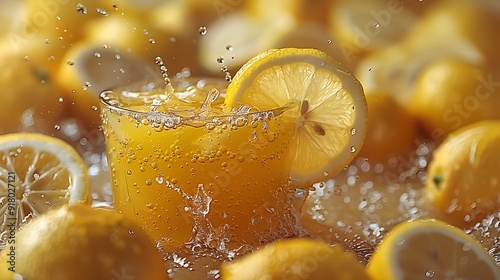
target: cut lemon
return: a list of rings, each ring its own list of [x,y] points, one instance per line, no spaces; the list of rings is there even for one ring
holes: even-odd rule
[[[302,184],[319,181],[325,179],[325,175],[332,175],[338,172],[350,162],[361,146],[365,133],[367,107],[361,83],[337,62],[321,51],[312,49],[283,48],[285,49],[273,49],[260,54],[249,61],[238,71],[227,89],[225,105],[230,108],[245,104],[264,110],[286,106],[293,104],[295,109],[289,112],[295,124],[296,132],[291,140],[292,158],[292,177]]]
[[[90,194],[89,181],[86,164],[72,146],[59,139],[45,135],[29,133],[19,133],[0,136],[0,214],[2,218],[2,223],[0,227],[0,249],[4,245],[13,227],[18,228],[33,218],[46,212],[50,209],[69,203],[83,203],[90,204]]]
[[[428,278],[439,279],[500,279],[500,268],[496,266],[493,259],[476,240],[459,229],[437,220],[418,220],[400,224],[393,229],[378,247],[367,267],[368,272],[373,279],[424,279]]]

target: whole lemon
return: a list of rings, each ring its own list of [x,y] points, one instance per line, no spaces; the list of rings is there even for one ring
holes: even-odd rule
[[[500,185],[498,169],[500,165],[500,150],[498,144],[500,140],[500,121],[489,120],[466,126],[450,134],[442,144],[435,150],[429,166],[426,187],[427,192],[432,204],[441,211],[447,221],[460,226],[466,226],[479,221],[488,215],[500,209]]]
[[[317,280],[326,279],[369,279],[364,268],[356,259],[354,254],[346,252],[339,246],[332,247],[326,243],[308,238],[291,238],[293,239],[281,240],[269,244],[246,256],[231,263],[227,263],[222,266],[221,273],[222,279],[228,280],[235,279],[241,280],[260,279],[313,279]]]
[[[52,211],[40,216],[15,234],[0,256],[0,262],[3,267],[0,270],[0,279],[13,279],[16,274],[21,275],[24,279],[53,280],[73,279],[77,280],[100,279],[104,280],[115,279],[168,279],[165,266],[159,253],[146,234],[142,232],[138,226],[113,210],[92,208],[82,204],[68,204],[57,210]]]
[[[418,76],[412,98],[408,108],[422,124],[426,132],[435,142],[440,143],[449,133],[466,125],[486,119],[500,119],[500,112],[497,108],[500,104],[500,91],[499,74],[482,67],[457,59],[445,59],[434,62],[423,69]]]
[[[33,131],[47,133],[47,134],[56,132],[54,127],[61,120],[62,116],[63,107],[60,101],[62,91],[56,83],[50,77],[46,68],[25,58],[23,54],[19,53],[11,46],[2,41],[0,44],[0,67],[2,70],[0,73],[0,121],[0,134],[12,133],[22,131]]]
[[[419,131],[416,121],[390,94],[375,92],[366,94],[366,98],[368,106],[368,117],[366,137],[361,150],[358,156],[365,157],[371,162],[384,162],[391,157],[400,156],[407,158],[411,151],[416,150],[416,140],[419,135]]]

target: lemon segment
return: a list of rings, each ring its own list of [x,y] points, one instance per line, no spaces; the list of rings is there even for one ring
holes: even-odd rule
[[[295,134],[291,140],[292,162],[292,177],[302,183],[309,183],[324,179],[326,175],[333,175],[345,167],[356,154],[362,144],[365,132],[367,105],[361,85],[355,78],[337,62],[321,51],[312,49],[283,48],[285,49],[273,49],[258,55],[246,63],[235,75],[226,92],[225,107],[234,108],[241,104],[246,104],[264,110],[293,105],[294,109],[290,111],[285,115],[295,122]]]
[[[86,164],[76,151],[68,144],[60,139],[39,134],[27,133],[19,133],[0,136],[0,214],[2,218],[2,223],[0,227],[0,248],[4,243],[10,229],[7,224],[12,221],[7,218],[16,218],[16,230],[32,219],[52,209],[68,203],[80,203],[91,204],[89,181]]]
[[[445,279],[500,279],[500,270],[491,257],[478,242],[461,230],[438,220],[416,220],[400,224],[393,229],[378,247],[367,266],[367,270],[372,279],[422,279],[426,278]]]

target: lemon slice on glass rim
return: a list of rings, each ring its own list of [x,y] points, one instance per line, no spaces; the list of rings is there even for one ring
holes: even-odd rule
[[[294,104],[294,109],[286,113],[295,123],[295,132],[290,144],[292,164],[291,176],[293,180],[304,184],[322,181],[342,170],[354,157],[360,149],[365,135],[366,125],[367,106],[362,87],[358,80],[336,61],[323,52],[315,49],[283,48],[266,51],[249,60],[235,75],[226,91],[225,106],[231,109],[243,104],[255,107],[261,110],[267,110]]]
[[[69,203],[84,203],[90,205],[91,199],[87,167],[84,161],[72,146],[60,139],[45,135],[33,133],[15,133],[0,136],[0,213],[2,221],[0,228],[0,249],[4,246],[11,233],[12,229],[17,230],[32,219],[46,212],[50,209],[59,207]]]

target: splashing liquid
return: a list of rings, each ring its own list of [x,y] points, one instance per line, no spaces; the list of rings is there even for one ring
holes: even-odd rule
[[[168,70],[166,66],[165,66],[162,58],[160,57],[156,57],[155,63],[160,67],[160,69],[165,86],[165,93],[167,96],[167,100],[169,100],[172,98],[174,91],[171,81],[168,74]]]
[[[225,75],[225,77],[224,77],[226,81],[230,82],[232,81],[232,77],[227,66],[224,63],[224,57],[221,56],[217,58],[217,63],[222,64],[221,69],[221,70]]]

